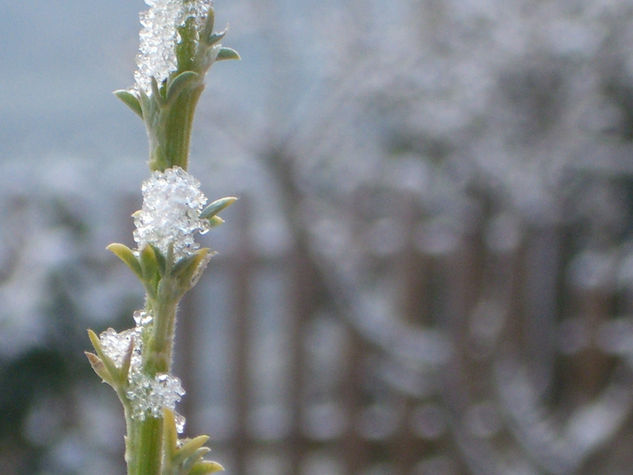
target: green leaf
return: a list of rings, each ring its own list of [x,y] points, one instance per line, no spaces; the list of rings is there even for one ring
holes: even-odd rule
[[[191,255],[181,258],[173,267],[170,273],[176,277],[180,277],[183,273],[187,272],[187,270],[190,266],[195,265],[195,261],[197,260],[197,256],[195,253]]]
[[[147,124],[154,123],[158,108],[157,109],[156,105],[147,94],[142,90],[138,90],[138,98],[141,109],[143,115],[143,119]]]
[[[201,447],[194,452],[190,457],[184,459],[179,465],[184,473],[189,473],[194,466],[198,463],[203,462],[202,458],[212,450],[206,447]]]
[[[216,215],[209,219],[210,227],[211,228],[217,227],[225,222],[222,218]]]
[[[197,31],[196,20],[193,16],[189,16],[185,20],[177,29],[180,39],[176,45],[177,71],[183,72],[181,71],[195,70],[195,57],[198,35]]]
[[[218,463],[213,461],[202,461],[195,463],[188,475],[205,475],[215,473],[220,471],[224,471],[224,467]]]
[[[203,435],[190,440],[181,441],[182,445],[179,445],[174,413],[171,409],[163,408],[163,452],[165,455],[165,473],[188,473],[196,464],[204,462],[200,459],[210,452],[209,448],[203,446],[210,437]]]
[[[131,360],[134,349],[134,337],[132,337],[129,345],[123,360],[121,368],[119,372],[119,384],[123,386],[127,383],[128,377],[129,372],[131,364]]]
[[[221,47],[216,57],[216,61],[227,60],[231,60],[235,59],[237,60],[241,59],[241,58],[238,52],[231,48],[225,47]]]
[[[214,253],[210,253],[210,249],[206,248],[203,248],[198,250],[191,256],[182,259],[174,266],[173,273],[174,277],[178,280],[180,291],[183,293],[187,291],[194,286],[207,264],[209,259]]]
[[[193,71],[184,71],[173,78],[170,82],[167,88],[166,100],[168,104],[169,103],[175,100],[181,93],[184,90],[193,82],[196,81],[200,82],[200,75]]]
[[[87,332],[93,346],[97,352],[97,353],[101,353],[102,352],[101,343],[98,336],[96,334],[93,330],[89,329],[88,328]]]
[[[178,438],[174,412],[167,408],[163,408],[163,451],[167,459],[171,464],[178,451]]]
[[[134,94],[127,90],[116,90],[113,94],[117,97],[122,101],[134,112],[140,117],[143,118],[143,114],[140,102],[138,97]]]
[[[108,378],[101,378],[115,389],[117,388],[116,382],[120,381],[120,372],[112,360],[103,352],[100,340],[94,331],[89,329],[88,332],[89,337],[97,355],[104,367],[103,369],[98,368],[108,376]]]
[[[162,253],[156,246],[152,245],[151,245],[155,255],[157,263],[158,263],[160,275],[162,276],[165,274],[166,268],[166,261],[165,257]]]
[[[222,31],[217,33],[211,33],[207,38],[207,42],[210,46],[215,44],[222,40],[225,36],[227,32],[226,28],[225,30]]]
[[[200,447],[189,457],[188,458],[188,463],[190,459],[192,461],[190,466],[194,465],[193,461],[202,461],[202,458],[211,452],[211,449],[207,447]]]
[[[194,438],[183,443],[183,444],[178,451],[178,456],[184,459],[188,458],[195,454],[199,449],[203,448],[203,445],[209,440],[209,436],[205,435],[201,435]]]
[[[142,272],[143,279],[147,281],[153,281],[158,276],[159,272],[159,266],[153,246],[147,244],[143,249],[140,254],[140,265]]]
[[[207,38],[211,36],[213,31],[215,19],[215,12],[212,6],[208,11],[206,19],[204,26],[201,30],[201,38]]]
[[[142,273],[141,266],[133,251],[123,244],[117,243],[112,243],[105,248],[110,251],[118,257],[142,280]]]
[[[101,359],[96,355],[92,353],[88,352],[84,352],[89,361],[92,368],[95,372],[103,381],[112,386],[114,386],[113,380],[105,365]]]
[[[165,102],[159,86],[155,77],[151,77],[151,83],[152,97],[155,102],[160,106],[164,105]]]
[[[214,201],[205,208],[201,213],[199,218],[206,219],[210,219],[215,216],[220,212],[238,200],[238,198],[233,196],[229,196]]]

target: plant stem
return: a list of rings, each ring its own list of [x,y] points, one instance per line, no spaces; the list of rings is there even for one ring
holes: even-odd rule
[[[135,475],[137,472],[138,462],[138,437],[134,435],[137,430],[138,423],[131,418],[131,410],[126,400],[123,404],[124,406],[124,411],[126,426],[125,449],[125,459],[127,467],[127,471],[128,475]]]
[[[166,123],[165,140],[166,140],[165,147],[166,154],[171,163],[171,166],[178,166],[187,171],[191,133],[195,110],[198,100],[204,88],[202,84],[191,91],[184,92],[175,102]]]
[[[127,472],[131,475],[157,475],[161,473],[162,455],[162,431],[163,425],[162,418],[150,417],[146,417],[143,421],[139,421],[137,427],[139,438],[136,453],[138,456],[136,470],[132,472]]]
[[[148,376],[153,377],[158,373],[168,373],[171,368],[171,361],[173,349],[173,342],[176,312],[177,300],[173,298],[168,298],[159,291],[158,302],[152,304],[152,308],[154,319],[152,334],[147,346],[147,350],[144,356],[145,371]],[[170,282],[169,278],[165,278],[161,285],[167,287]]]
[[[168,168],[178,166],[186,170],[188,165],[188,159],[193,120],[196,106],[205,85],[201,83],[183,92],[174,101],[161,104],[157,114],[146,119],[146,125],[149,141],[150,155],[149,166],[154,171],[163,171]]]
[[[148,305],[154,317],[153,329],[148,342],[144,347],[143,359],[144,363],[143,370],[148,377],[152,378],[161,373],[170,373],[176,312],[178,297],[172,292],[173,280],[166,276],[160,287],[156,301],[149,300]],[[142,420],[129,419],[126,448],[129,453],[128,468],[128,475],[156,475],[161,473],[163,437],[163,422],[162,417],[147,416]]]
[[[209,249],[205,248],[179,255],[176,259],[172,250],[183,232],[176,215],[173,229],[169,230],[170,244],[166,252],[155,247],[157,227],[144,235],[152,234],[152,239],[134,237],[140,247],[135,251],[120,243],[107,247],[131,268],[146,289],[146,313],[152,316],[151,323],[137,322],[132,334],[109,332],[101,338],[90,332],[90,337],[97,354],[86,354],[93,368],[104,381],[114,387],[124,407],[127,434],[125,440],[125,457],[128,475],[167,475],[191,473],[210,473],[223,469],[219,464],[205,460],[206,449],[178,445],[178,421],[173,409],[183,393],[179,380],[171,372],[177,306],[183,295],[192,287],[209,260]],[[239,55],[230,48],[222,48],[219,43],[225,32],[213,34],[214,13],[207,1],[195,6],[196,0],[181,0],[180,11],[173,19],[178,40],[173,51],[153,47],[156,40],[171,48],[173,43],[165,35],[163,21],[143,23],[139,69],[143,76],[134,90],[117,91],[116,95],[144,120],[149,142],[149,170],[178,178],[177,185],[186,184],[190,192],[206,199],[198,190],[199,184],[191,184],[189,176],[181,176],[187,169],[194,112],[204,87],[204,75],[216,60],[239,59]],[[187,203],[186,221],[194,223],[197,231],[207,228],[207,224],[216,225],[223,221],[216,214],[237,199],[231,196],[216,201],[203,210],[196,204]],[[154,65],[154,56],[171,58],[176,53],[177,67],[175,71]],[[147,13],[150,17],[162,7],[151,5]],[[118,347],[123,341],[128,351],[123,355]],[[154,173],[149,183],[155,183],[162,174]],[[172,199],[169,191],[161,200],[168,203]],[[188,442],[202,445],[205,441],[198,438]],[[188,16],[182,24],[181,13]],[[174,210],[180,205],[176,196]],[[111,354],[105,354],[104,345]],[[123,365],[114,362],[123,359]],[[176,167],[183,170],[167,170]]]

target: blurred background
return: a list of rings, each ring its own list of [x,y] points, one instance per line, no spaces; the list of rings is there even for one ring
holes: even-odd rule
[[[236,193],[242,199],[224,214],[229,223],[199,240],[220,253],[180,310],[176,365],[188,394],[179,408],[188,418],[186,434],[210,433],[215,456],[231,474],[382,475],[630,474],[633,457],[633,0],[320,0],[217,0],[218,29],[231,22],[226,44],[239,50],[244,60],[213,66],[199,107],[190,167],[210,199]],[[146,139],[142,123],[110,94],[132,84],[142,0],[0,2],[0,424],[0,474],[123,474],[123,417],[114,393],[93,375],[82,353],[90,346],[84,329],[129,328],[133,310],[142,307],[142,289],[130,272],[103,248],[113,240],[132,245],[130,214],[140,207],[140,182],[148,175]]]

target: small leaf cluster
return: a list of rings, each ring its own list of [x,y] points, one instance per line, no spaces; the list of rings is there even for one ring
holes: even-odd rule
[[[96,354],[85,352],[86,355],[94,371],[102,380],[113,388],[117,393],[122,402],[125,402],[124,394],[128,384],[128,377],[131,365],[131,360],[134,347],[134,341],[132,338],[128,349],[124,357],[122,365],[119,368],[115,363],[103,350],[99,338],[94,331],[88,330],[89,337],[95,350]]]
[[[203,445],[209,440],[209,436],[205,435],[198,436],[192,439],[185,439],[179,440],[173,411],[164,408],[163,421],[163,474],[168,475],[203,475],[225,470],[219,463],[203,459],[211,450]]]
[[[142,90],[119,90],[114,93],[134,112],[145,122],[150,141],[150,169],[155,170],[163,170],[176,166],[187,169],[187,157],[190,126],[197,101],[204,88],[204,77],[209,68],[217,61],[241,58],[234,49],[222,46],[220,42],[226,34],[226,30],[214,34],[214,10],[210,7],[202,27],[197,24],[196,18],[190,16],[178,30],[180,39],[176,47],[177,69],[165,80],[159,84],[155,78],[151,78],[151,95]]]
[[[178,300],[197,283],[209,260],[215,253],[208,248],[202,248],[174,263],[171,248],[165,256],[156,246],[149,244],[139,251],[134,251],[124,244],[118,243],[113,243],[106,247],[129,267],[142,283],[150,300],[156,300],[160,292],[169,291],[169,298]],[[218,214],[236,201],[237,197],[229,196],[214,201],[201,211],[200,218],[208,220],[210,227],[215,227],[225,222]],[[169,289],[165,288],[165,282],[169,282]]]

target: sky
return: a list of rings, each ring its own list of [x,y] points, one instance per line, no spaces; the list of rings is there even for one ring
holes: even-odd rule
[[[111,0],[104,2],[88,2],[77,0],[39,0],[20,2],[0,0],[0,37],[0,163],[17,156],[23,159],[37,159],[47,155],[90,156],[96,158],[146,155],[146,143],[142,123],[113,97],[112,91],[132,86],[139,32],[138,13],[146,7],[143,1]],[[219,12],[217,25],[222,26],[227,22]],[[215,5],[222,8],[221,1]]]
[[[0,160],[9,160],[11,156],[36,157],[47,154],[66,154],[98,150],[102,144],[109,144],[113,152],[122,153],[124,146],[134,142],[132,131],[127,131],[131,118],[119,113],[119,106],[110,94],[112,90],[126,86],[130,81],[130,68],[134,60],[136,37],[137,2],[116,1],[100,2],[85,2],[74,0],[61,1],[1,2],[0,36],[3,47],[0,51]]]

